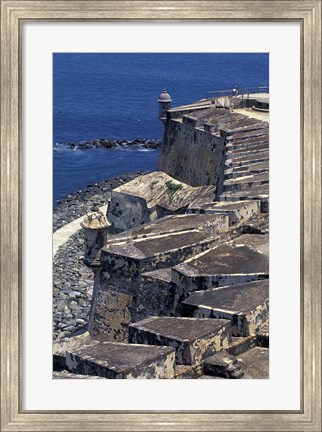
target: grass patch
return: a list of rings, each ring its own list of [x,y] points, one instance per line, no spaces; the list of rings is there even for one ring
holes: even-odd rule
[[[165,182],[165,184],[169,190],[170,192],[169,203],[172,204],[174,196],[175,193],[179,190],[183,188],[183,185],[180,183],[175,183],[171,180],[169,180]]]

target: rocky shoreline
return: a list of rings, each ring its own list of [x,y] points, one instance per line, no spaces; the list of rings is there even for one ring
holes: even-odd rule
[[[62,338],[84,326],[88,320],[92,296],[94,280],[93,273],[83,262],[84,248],[84,235],[83,230],[79,229],[63,246],[60,247],[53,260],[53,336],[54,340]],[[128,173],[97,183],[88,185],[86,189],[78,191],[77,193],[68,195],[65,199],[59,201],[53,211],[53,232],[88,212],[93,203],[97,203],[101,206],[105,205],[110,198],[112,190],[121,185],[132,180],[139,175],[143,175],[147,172],[138,172],[134,173]]]
[[[104,148],[108,149],[120,147],[136,147],[148,149],[158,149],[161,143],[161,140],[138,138],[131,140],[115,140],[100,138],[101,139],[87,141],[77,142],[68,142],[64,145],[68,148],[72,149],[76,149],[87,150],[97,148]],[[61,144],[55,144],[58,146]]]
[[[146,174],[148,172],[142,171],[134,173],[126,173],[116,177],[92,184],[87,185],[86,189],[80,190],[73,194],[69,194],[67,197],[61,200],[57,200],[57,204],[54,208],[53,213],[53,232],[65,225],[80,217],[86,213],[94,203],[98,203],[100,207],[104,205],[109,201],[111,195],[111,191],[119,186],[132,180],[137,176]]]

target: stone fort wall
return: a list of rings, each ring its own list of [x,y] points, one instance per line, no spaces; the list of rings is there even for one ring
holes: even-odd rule
[[[185,113],[181,118],[178,118],[178,112],[173,113],[169,112],[164,134],[163,144],[158,165],[158,170],[165,172],[169,175],[192,186],[200,186],[213,184],[218,185],[220,177],[223,175],[224,165],[225,141],[219,134],[215,135],[209,130],[207,130],[207,125],[198,126],[198,120],[190,114]]]

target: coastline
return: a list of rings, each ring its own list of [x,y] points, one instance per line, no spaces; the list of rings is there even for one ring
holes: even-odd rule
[[[72,141],[62,144],[58,143],[54,144],[54,148],[62,145],[70,149],[75,149],[88,150],[96,148],[105,148],[107,149],[125,147],[133,147],[149,149],[156,149],[160,147],[162,140],[158,139],[153,139],[137,138],[133,140],[121,139],[116,139],[118,140],[99,138],[101,139],[90,140],[78,142]]]
[[[54,340],[59,339],[77,330],[82,327],[87,323],[89,314],[94,282],[92,271],[83,263],[84,249],[84,235],[81,229],[71,236],[67,242],[60,247],[53,259],[53,336]],[[93,204],[97,203],[101,206],[107,204],[110,198],[112,190],[121,185],[147,173],[143,171],[126,173],[94,184],[89,184],[86,188],[68,196],[62,200],[58,200],[57,205],[53,210],[53,232],[88,212]]]

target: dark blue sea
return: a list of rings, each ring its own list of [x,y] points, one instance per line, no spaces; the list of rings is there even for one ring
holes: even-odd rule
[[[205,98],[208,91],[232,89],[237,85],[241,88],[269,85],[269,55],[264,53],[190,54],[154,54],[144,53],[132,54],[55,53],[53,57],[53,119],[54,201],[85,187],[90,183],[97,182],[127,172],[155,169],[159,151],[153,150],[122,148],[84,150],[67,148],[66,143],[86,141],[98,139],[123,139],[132,140],[139,137],[154,139],[162,139],[163,127],[158,118],[158,96],[165,87],[173,99],[172,106],[177,106]]]

